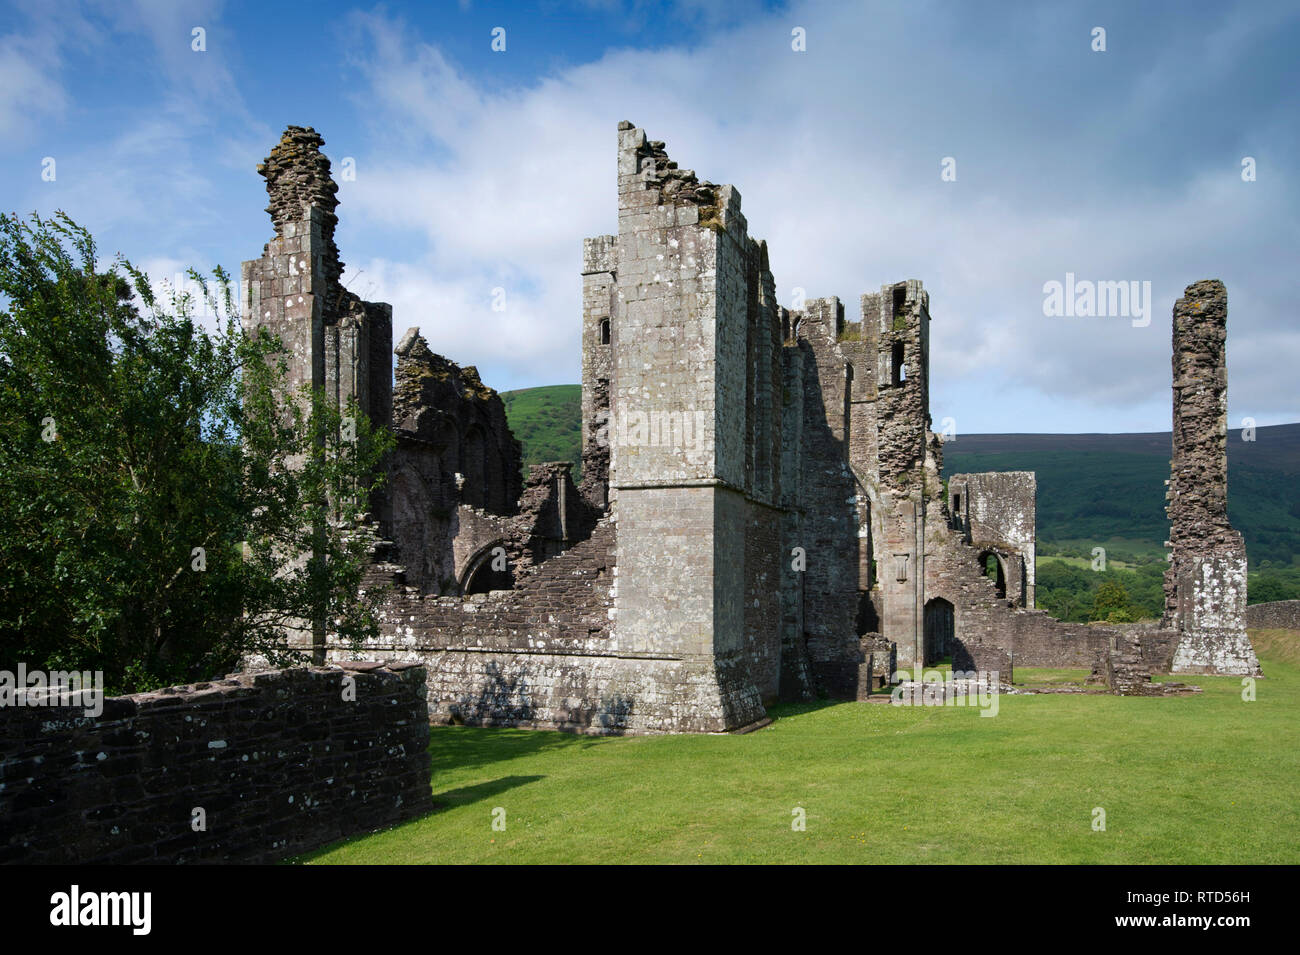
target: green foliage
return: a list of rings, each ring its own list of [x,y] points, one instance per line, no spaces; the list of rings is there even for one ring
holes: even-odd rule
[[[567,461],[573,463],[575,480],[579,477],[581,464],[581,385],[555,385],[501,393],[511,431],[521,443],[525,475],[529,466],[552,461]]]
[[[1045,557],[1038,560],[1036,568],[1036,605],[1059,619],[1076,622],[1102,621],[1115,622],[1129,622],[1159,619],[1163,612],[1163,564],[1146,564],[1134,570],[1120,569],[1109,563],[1106,571],[1094,571],[1086,566],[1075,566],[1064,560]]]
[[[1130,602],[1129,596],[1122,583],[1113,579],[1102,581],[1099,585],[1093,595],[1093,619],[1105,620],[1113,612],[1127,609]]]
[[[127,692],[220,675],[247,653],[262,653],[278,664],[292,661],[281,640],[284,625],[317,619],[353,643],[375,632],[374,595],[358,596],[366,545],[347,530],[370,496],[377,464],[392,442],[352,407],[341,413],[316,394],[286,395],[286,350],[267,334],[243,335],[226,274],[214,271],[215,288],[191,271],[220,326],[210,333],[195,321],[192,297],[178,294],[159,302],[144,275],[120,257],[101,273],[92,236],[61,213],[50,220],[0,216],[0,411],[0,667],[103,670],[110,692]]]
[[[1248,575],[1248,602],[1252,604],[1284,600],[1300,599],[1300,566],[1278,567],[1266,562],[1258,570]]]

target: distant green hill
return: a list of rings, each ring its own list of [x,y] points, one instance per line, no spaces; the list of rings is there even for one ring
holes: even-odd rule
[[[944,446],[944,474],[988,470],[1034,470],[1037,474],[1037,529],[1041,552],[1087,556],[1093,546],[1104,545],[1114,558],[1162,559],[1169,526],[1164,512],[1171,443],[1170,433],[1057,435],[1041,434],[962,435]],[[1236,429],[1229,434],[1229,515],[1234,526],[1244,534],[1252,568],[1268,563],[1285,566],[1300,565],[1300,423],[1257,428],[1254,441],[1244,441]]]
[[[1109,558],[1138,565],[1163,560],[1168,527],[1164,509],[1165,480],[1169,477],[1170,433],[1132,434],[1029,434],[961,435],[944,446],[944,474],[991,470],[1033,470],[1038,474],[1037,523],[1040,553],[1088,558],[1094,546],[1106,546]],[[1300,423],[1257,428],[1254,442],[1242,441],[1239,430],[1229,435],[1229,504],[1231,521],[1245,536],[1251,566],[1300,567]],[[525,465],[555,460],[573,461],[576,475],[580,461],[580,385],[557,385],[503,393],[509,423],[523,445]]]
[[[573,463],[575,480],[579,477],[581,453],[581,385],[569,384],[524,389],[501,393],[510,427],[522,446],[525,477],[530,465],[553,461],[568,461]]]

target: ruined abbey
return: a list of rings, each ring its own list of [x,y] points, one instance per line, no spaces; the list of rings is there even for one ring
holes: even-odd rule
[[[753,727],[773,700],[863,699],[899,674],[950,656],[954,670],[996,671],[1008,682],[1014,666],[1094,667],[1119,691],[1143,692],[1151,672],[1256,673],[1259,667],[1245,631],[1245,549],[1226,511],[1226,292],[1219,282],[1196,282],[1174,308],[1174,434],[1166,615],[1160,626],[1068,624],[1035,609],[1035,477],[1030,471],[941,476],[943,445],[931,428],[929,397],[930,300],[919,280],[898,281],[862,295],[850,313],[837,297],[812,299],[796,310],[779,306],[765,242],[750,236],[738,191],[683,170],[643,130],[621,122],[617,134],[618,233],[585,239],[581,250],[583,462],[576,481],[568,462],[535,466],[525,477],[500,397],[476,373],[437,354],[438,327],[411,328],[393,349],[392,309],[346,291],[334,237],[337,188],[315,130],[290,126],[263,165],[275,233],[261,257],[242,266],[244,321],[276,332],[292,352],[293,384],[310,383],[340,402],[353,395],[373,421],[391,425],[399,440],[365,531],[375,538],[367,586],[385,588],[381,637],[364,648],[367,659],[427,665],[429,713],[434,721],[558,728],[597,733],[717,732]],[[314,649],[334,660],[350,659],[349,648],[319,633]]]

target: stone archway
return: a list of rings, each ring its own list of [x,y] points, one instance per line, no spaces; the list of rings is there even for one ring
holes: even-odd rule
[[[924,610],[923,666],[930,666],[942,659],[951,656],[956,642],[955,619],[955,608],[951,602],[941,597],[935,597],[926,602]]]
[[[464,596],[498,590],[513,590],[514,580],[507,561],[501,570],[501,557],[505,549],[505,542],[501,538],[484,545],[468,562],[462,578],[461,591]]]
[[[996,551],[986,549],[979,554],[978,561],[980,569],[994,584],[999,599],[1005,599],[1008,592],[1006,566],[1003,556]]]

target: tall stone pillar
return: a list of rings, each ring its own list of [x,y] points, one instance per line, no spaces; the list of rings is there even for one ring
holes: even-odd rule
[[[1227,383],[1225,359],[1227,300],[1225,285],[1216,280],[1205,280],[1189,285],[1173,310],[1173,420],[1171,474],[1168,490],[1171,552],[1164,582],[1166,604],[1164,626],[1181,631],[1173,661],[1173,672],[1257,674],[1260,667],[1244,627],[1247,596],[1247,561],[1243,537],[1229,524],[1227,504]]]
[[[366,302],[340,284],[343,267],[334,238],[338,188],[330,174],[330,160],[319,150],[324,141],[311,127],[289,126],[258,171],[266,180],[271,218],[275,232],[260,258],[242,263],[243,325],[247,332],[263,326],[279,337],[289,351],[289,387],[307,384],[324,391],[342,407],[353,396],[361,409],[376,425],[389,426],[392,403],[392,342],[391,305]]]

